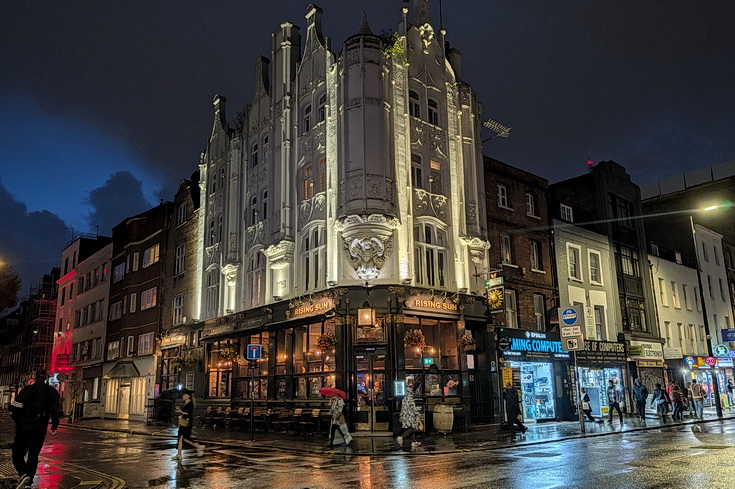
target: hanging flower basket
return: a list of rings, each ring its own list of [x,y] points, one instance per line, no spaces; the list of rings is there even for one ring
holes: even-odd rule
[[[337,343],[337,338],[333,333],[329,332],[327,333],[321,334],[317,336],[316,343],[317,347],[321,350],[330,350],[334,348]]]
[[[406,331],[404,338],[404,346],[414,348],[425,347],[425,337],[423,333],[420,329],[410,329]]]
[[[220,356],[223,360],[230,361],[234,363],[239,363],[240,359],[239,353],[233,348],[227,348],[223,349],[219,352]]]
[[[470,335],[465,334],[461,336],[458,343],[461,348],[465,351],[476,350],[476,340]]]
[[[187,367],[193,367],[198,362],[197,358],[192,355],[188,354],[190,355],[186,355],[183,359],[183,364]]]
[[[180,367],[183,363],[184,365],[184,360],[182,357],[178,356],[176,357],[171,358],[170,362],[172,366]]]

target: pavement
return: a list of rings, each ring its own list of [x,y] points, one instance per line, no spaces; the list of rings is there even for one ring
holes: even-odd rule
[[[466,432],[454,432],[448,435],[434,434],[419,435],[416,439],[422,443],[422,450],[412,451],[402,450],[391,436],[370,434],[365,432],[352,433],[354,438],[348,450],[353,456],[432,455],[472,451],[501,449],[511,447],[551,443],[565,440],[612,435],[704,423],[721,420],[735,420],[735,412],[724,412],[722,418],[717,418],[713,410],[705,409],[703,420],[687,417],[682,421],[673,422],[670,416],[663,420],[650,412],[644,422],[637,416],[627,416],[621,426],[617,418],[612,422],[585,422],[586,433],[581,433],[579,422],[566,421],[529,424],[528,431],[513,438],[509,431],[500,429],[497,425],[476,425]],[[332,451],[342,451],[340,447],[326,449],[327,434],[321,434],[302,436],[277,432],[255,433],[252,441],[249,431],[229,430],[225,428],[194,427],[194,439],[206,445],[231,446],[256,450],[260,448],[276,449],[294,453],[309,454],[323,454]],[[61,429],[77,429],[125,433],[167,439],[176,439],[177,427],[173,426],[147,425],[141,422],[104,419],[76,420],[73,424],[62,422]],[[403,445],[410,445],[407,439]]]

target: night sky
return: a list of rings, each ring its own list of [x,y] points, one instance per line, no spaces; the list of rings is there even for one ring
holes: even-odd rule
[[[114,223],[173,196],[178,182],[194,173],[212,127],[212,98],[217,92],[228,97],[228,120],[251,100],[256,56],[270,56],[272,32],[285,20],[303,27],[308,2],[245,0],[209,2],[153,1],[146,2],[1,0],[0,7],[0,257],[22,273],[24,295],[34,280],[60,262],[61,249],[79,232],[109,234]],[[510,138],[486,142],[485,153],[556,182],[585,172],[585,161],[615,160],[626,167],[638,185],[735,159],[735,0],[676,0],[617,1],[611,0],[443,0],[443,23],[449,42],[463,53],[463,78],[473,86],[483,104],[483,116],[513,127]],[[323,29],[335,52],[358,29],[361,10],[366,12],[372,31],[394,30],[400,18],[401,0],[323,0]],[[432,24],[439,30],[439,1],[432,0]]]

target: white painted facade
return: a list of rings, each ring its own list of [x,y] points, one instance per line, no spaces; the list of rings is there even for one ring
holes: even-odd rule
[[[581,304],[585,309],[585,338],[593,340],[618,341],[618,333],[622,332],[618,300],[617,283],[614,264],[607,237],[561,221],[553,220],[554,245],[559,296],[559,304],[563,307]]]
[[[696,248],[706,312],[708,317],[710,333],[714,345],[723,343],[721,329],[733,329],[733,312],[728,293],[728,284],[722,244],[722,235],[702,226],[695,224]]]
[[[321,28],[321,8],[309,6],[303,45],[299,28],[287,21],[274,33],[271,60],[260,58],[256,64],[256,86],[253,99],[242,119],[242,129],[226,123],[224,97],[214,97],[215,122],[209,142],[200,162],[201,208],[201,319],[213,318],[342,286],[403,284],[449,292],[480,293],[484,290],[476,272],[487,269],[487,248],[479,105],[471,88],[459,79],[459,52],[446,49],[443,34],[435,31],[429,22],[427,1],[418,0],[410,20],[405,17],[395,37],[389,43],[373,34],[364,18],[358,33],[345,41],[339,53],[332,52]]]
[[[664,360],[671,360],[680,359],[684,356],[708,356],[704,329],[696,270],[664,259],[654,255],[649,255],[648,259],[651,266],[651,270],[656,303],[656,308],[661,338],[665,339],[664,350]]]

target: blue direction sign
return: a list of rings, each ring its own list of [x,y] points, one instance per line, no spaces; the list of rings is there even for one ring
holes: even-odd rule
[[[576,324],[578,318],[578,314],[574,308],[565,308],[562,312],[561,319],[564,324],[570,326]]]
[[[262,346],[258,344],[248,344],[247,349],[246,360],[257,360],[261,359],[262,350]]]

